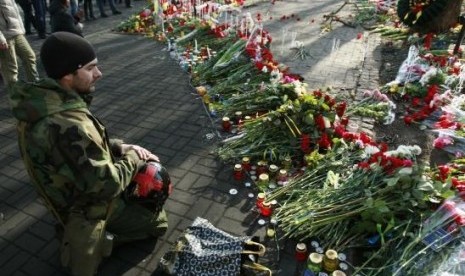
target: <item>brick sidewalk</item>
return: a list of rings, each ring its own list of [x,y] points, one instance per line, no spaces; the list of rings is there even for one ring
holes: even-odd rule
[[[247,194],[251,191],[232,181],[231,165],[223,165],[211,153],[219,139],[208,140],[207,134],[216,133],[216,125],[212,125],[202,104],[189,83],[189,78],[169,56],[164,45],[143,37],[117,34],[109,31],[134,11],[143,6],[143,1],[136,1],[132,10],[121,7],[123,14],[85,23],[85,35],[96,48],[103,77],[98,83],[91,110],[105,123],[111,137],[119,137],[130,143],[140,144],[156,153],[169,171],[176,189],[166,204],[170,226],[167,234],[157,242],[150,240],[131,244],[116,249],[111,257],[103,263],[99,275],[151,275],[161,257],[180,234],[198,216],[206,218],[219,228],[236,235],[263,235],[264,229],[256,224],[256,215],[250,211],[254,199],[248,199]],[[16,142],[15,121],[11,116],[4,87],[0,88],[0,270],[2,275],[63,275],[59,262],[58,242],[54,237],[54,220],[44,207],[31,186],[19,155]],[[355,46],[337,54],[347,56],[336,66],[326,66],[328,73],[320,72],[317,66],[324,59],[304,61],[313,64],[309,66],[300,61],[300,68],[294,60],[288,59],[291,69],[294,65],[307,79],[316,82],[323,75],[331,79],[340,74],[360,65],[361,57],[352,53],[359,53],[363,43],[374,43],[370,41],[354,41],[347,32],[340,31],[330,35],[343,34],[347,36],[346,47]],[[292,254],[294,243],[287,242],[280,260],[281,276],[294,274],[295,266]],[[294,10],[304,5],[306,11],[321,14],[341,1],[332,1],[323,9],[312,9],[328,1],[312,1],[311,8],[306,1],[289,1],[287,8]],[[327,37],[313,42],[312,55],[334,38]],[[261,2],[250,8],[252,13],[256,10],[270,10],[269,3]],[[28,38],[37,54],[43,41],[33,37]],[[343,79],[344,85],[354,87],[356,80]],[[270,26],[273,36],[279,37],[280,28]],[[236,196],[228,194],[231,187],[240,190]],[[275,19],[282,12],[289,12],[275,7]],[[367,75],[367,83],[372,79]],[[317,83],[324,85],[325,80]]]

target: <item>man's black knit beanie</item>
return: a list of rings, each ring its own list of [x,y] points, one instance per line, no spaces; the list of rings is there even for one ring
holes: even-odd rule
[[[46,39],[41,48],[40,55],[41,60],[47,75],[51,78],[55,79],[59,79],[66,75],[75,71],[96,58],[96,54],[93,48],[89,42],[80,36],[69,32],[57,32],[52,34]]]

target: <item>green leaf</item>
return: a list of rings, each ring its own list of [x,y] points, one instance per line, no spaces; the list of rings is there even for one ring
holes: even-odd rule
[[[435,189],[432,183],[428,181],[420,181],[417,186],[417,189],[421,191],[423,191],[430,192],[435,190]]]
[[[388,184],[386,185],[391,187],[396,185],[400,178],[401,177],[393,177],[391,178],[390,178],[383,180]]]
[[[390,212],[390,210],[387,206],[383,205],[385,206],[380,206],[377,208],[377,212],[378,211],[381,213],[386,213]]]
[[[450,190],[446,190],[441,193],[441,197],[444,198],[448,198],[455,195],[455,192],[454,191],[449,189]]]
[[[424,193],[422,191],[418,190],[412,190],[412,195],[415,199],[419,200],[423,200],[424,198]]]
[[[339,174],[335,174],[331,169],[327,174],[327,183],[332,186],[336,189],[338,188],[339,182]]]
[[[364,205],[368,208],[372,208],[374,203],[374,201],[372,197],[369,197],[365,202],[365,204]]]
[[[402,198],[403,200],[407,200],[410,199],[411,195],[410,192],[406,192],[402,193]]]

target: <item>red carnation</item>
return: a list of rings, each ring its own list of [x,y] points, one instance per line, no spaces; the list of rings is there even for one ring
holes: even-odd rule
[[[310,151],[310,138],[309,134],[304,134],[304,132],[301,136],[301,150],[305,153],[309,153]]]
[[[325,125],[324,119],[322,115],[321,114],[317,114],[319,115],[316,115],[314,119],[315,121],[316,127],[320,130],[324,130],[326,128]]]
[[[323,149],[329,149],[331,147],[331,143],[327,134],[325,133],[324,132],[318,142],[319,147]]]
[[[409,125],[414,121],[412,117],[410,116],[405,116],[404,119],[405,124]]]
[[[336,107],[336,113],[341,119],[344,114],[346,110],[346,106],[347,106],[346,102],[340,102]]]

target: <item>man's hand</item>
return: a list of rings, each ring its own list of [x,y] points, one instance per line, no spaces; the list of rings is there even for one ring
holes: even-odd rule
[[[129,150],[134,150],[142,160],[152,160],[158,162],[160,162],[159,157],[155,155],[148,150],[144,148],[137,145],[127,144],[122,144],[122,154],[126,154]]]

